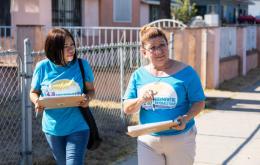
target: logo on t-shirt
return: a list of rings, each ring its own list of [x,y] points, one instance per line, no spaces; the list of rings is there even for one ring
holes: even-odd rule
[[[148,102],[142,105],[143,108],[147,110],[149,110],[153,109],[153,105],[151,104],[154,104],[155,110],[158,109],[171,109],[176,107],[178,99],[177,96],[175,89],[170,85],[164,82],[157,82],[155,83],[151,83],[147,84],[140,88],[139,92],[138,90],[138,95],[141,96],[142,96],[144,92],[148,90],[152,90],[154,93],[158,93],[154,96],[154,101],[152,102]]]
[[[43,89],[44,95],[47,96],[56,96],[73,95],[77,95],[81,94],[81,90],[79,84],[74,81],[74,80],[63,79],[52,82],[50,85],[44,87]]]

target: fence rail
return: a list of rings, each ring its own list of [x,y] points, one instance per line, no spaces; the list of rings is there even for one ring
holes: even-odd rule
[[[87,46],[98,45],[115,43],[130,42],[138,42],[139,40],[139,34],[140,28],[138,27],[62,27],[68,29],[72,34],[75,39],[77,46]],[[44,32],[46,35],[48,31],[54,27],[45,27]]]

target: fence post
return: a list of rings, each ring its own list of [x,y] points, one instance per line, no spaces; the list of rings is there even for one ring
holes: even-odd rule
[[[22,154],[22,160],[21,164],[24,165],[31,165],[32,163],[32,106],[31,102],[29,98],[29,93],[31,81],[32,71],[32,59],[31,54],[32,48],[30,42],[30,41],[27,37],[24,41],[24,58],[23,67],[24,73],[22,74],[23,78],[23,88],[22,86],[23,92],[22,90],[23,95],[22,120],[22,151],[21,156]]]
[[[246,75],[246,56],[247,46],[247,42],[250,42],[248,41],[247,40],[247,28],[245,27],[238,27],[237,30],[237,53],[239,57],[240,55],[240,65],[239,63],[240,73],[242,75]]]
[[[170,51],[169,49],[169,55],[170,59],[174,59],[174,50],[173,52],[174,46],[174,33],[172,32],[170,32],[169,46]]]
[[[123,52],[124,54],[124,49],[122,44],[120,44],[119,47],[120,53],[119,51],[120,57],[120,84],[121,100],[121,118],[123,122],[124,126],[126,126],[125,113],[124,115],[123,104],[124,86],[124,57]]]
[[[203,88],[206,88],[207,80],[207,53],[208,53],[207,46],[208,40],[207,42],[208,33],[207,29],[202,29],[201,34],[202,35],[201,38],[202,39],[201,44],[201,67],[200,65],[201,69],[201,80]]]

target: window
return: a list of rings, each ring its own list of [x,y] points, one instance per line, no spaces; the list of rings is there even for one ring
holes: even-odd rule
[[[160,12],[159,5],[150,5],[149,10],[149,21],[152,22],[159,19],[160,15]]]
[[[216,5],[208,5],[208,9],[207,13],[210,14],[218,14],[218,6]]]
[[[207,7],[204,5],[205,6],[199,5],[197,7],[196,5],[197,11],[197,15],[199,15],[203,17],[204,18],[205,13],[206,15]]]
[[[0,5],[1,3],[0,8],[1,13],[0,16],[0,26],[9,26],[11,25],[11,21],[10,6],[10,0],[0,0]],[[0,30],[0,36],[10,36],[10,30],[9,28],[5,29],[7,28]]]
[[[113,0],[113,16],[114,22],[131,22],[132,20],[132,0]]]
[[[81,26],[81,22],[82,18],[81,13],[81,0],[52,0],[52,22],[53,26]]]

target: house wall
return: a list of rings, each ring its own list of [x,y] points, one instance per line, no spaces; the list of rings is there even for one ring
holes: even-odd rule
[[[15,48],[16,44],[13,38],[14,37],[0,37],[0,52],[3,48],[4,49],[6,50]]]
[[[20,25],[41,25],[52,26],[52,6],[51,0],[13,0],[11,6],[11,21],[13,26]],[[82,26],[99,26],[99,1],[93,0],[82,0]]]
[[[52,26],[52,12],[49,12],[53,10],[52,9],[51,0],[39,0],[40,14],[40,22],[39,24],[41,25]]]
[[[12,26],[21,25],[44,25],[51,26],[51,0],[15,0],[11,1],[11,24]]]
[[[252,69],[257,67],[258,65],[258,57],[259,59],[258,52],[256,51],[252,51],[247,53],[246,66],[246,72],[250,71]]]
[[[231,56],[233,57],[228,57],[220,60],[219,73],[219,83],[221,83],[225,81],[225,80],[229,80],[238,76],[239,74],[239,58],[240,60],[239,56]]]
[[[140,26],[140,10],[136,10],[139,9],[140,9],[140,0],[132,0],[132,21],[128,23],[129,22],[114,22],[113,17],[113,0],[101,0],[99,1],[100,3],[100,16],[99,25],[102,26],[117,26],[132,27],[136,27]]]
[[[99,26],[99,1],[95,0],[83,0],[82,11],[82,26],[95,26],[95,27]]]
[[[149,5],[145,4],[142,3],[140,6],[140,26],[142,26],[148,23],[149,23]]]
[[[18,25],[17,28],[17,50],[20,56],[23,58],[24,50],[24,41],[27,37],[29,39],[32,46],[32,48],[34,51],[38,51],[43,50],[44,46],[45,35],[44,35],[43,31],[43,27],[39,25]]]
[[[36,25],[40,24],[40,5],[39,0],[14,0],[12,1],[11,2],[11,23],[13,26],[20,25]]]

